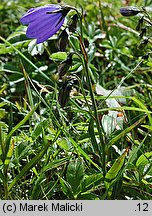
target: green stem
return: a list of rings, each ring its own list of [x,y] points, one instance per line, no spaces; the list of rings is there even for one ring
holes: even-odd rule
[[[103,132],[102,127],[100,123],[97,107],[93,91],[91,81],[88,67],[88,63],[84,60],[84,69],[86,73],[87,83],[88,84],[91,98],[93,107],[95,120],[99,136],[101,147],[101,150],[99,145],[98,148],[99,146],[99,152],[102,163],[103,175],[105,178],[106,172],[106,168],[105,151],[105,145],[103,137],[104,132],[103,134]]]
[[[103,137],[104,132],[101,124],[100,123],[97,107],[93,91],[92,86],[89,70],[88,59],[87,53],[85,47],[83,40],[83,36],[82,21],[82,16],[79,16],[80,31],[80,35],[78,37],[80,44],[80,48],[82,56],[83,56],[82,61],[84,70],[86,74],[87,84],[89,89],[92,102],[94,114],[94,120],[95,120],[98,132],[100,141],[100,144],[98,146],[98,150],[102,166],[103,174],[104,178],[106,174],[106,164],[105,149],[105,145]]]

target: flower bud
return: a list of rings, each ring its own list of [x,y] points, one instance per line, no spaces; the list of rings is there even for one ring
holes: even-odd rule
[[[128,7],[124,7],[120,8],[120,13],[124,16],[134,16],[141,12],[144,12],[138,9],[138,8],[131,6],[126,6]]]
[[[70,22],[68,27],[70,32],[74,32],[76,30],[78,19],[78,15],[76,14],[72,16],[71,21],[72,22]]]
[[[72,78],[63,83],[63,84],[59,92],[58,101],[60,105],[62,108],[65,107],[65,106],[69,100],[70,96],[70,93],[73,86],[77,80],[76,79],[72,77]]]
[[[60,78],[62,78],[62,75],[63,77],[72,65],[72,57],[73,53],[70,53],[67,58],[67,59],[62,62],[61,63],[58,67],[58,73]]]
[[[59,50],[63,52],[66,50],[66,46],[68,45],[68,35],[65,29],[64,29],[59,36],[58,39],[57,45]]]
[[[59,92],[58,101],[61,107],[63,108],[67,103],[69,101],[70,93],[72,86],[70,85],[68,85],[67,81],[66,84],[65,82]]]

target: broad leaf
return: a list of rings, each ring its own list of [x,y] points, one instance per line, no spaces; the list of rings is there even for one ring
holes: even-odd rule
[[[79,191],[80,182],[82,181],[84,174],[84,165],[82,160],[78,158],[76,160],[70,161],[70,162],[67,168],[66,177],[68,182],[71,186],[72,190],[75,196]]]

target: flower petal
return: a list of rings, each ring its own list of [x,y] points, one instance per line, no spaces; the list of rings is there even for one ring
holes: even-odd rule
[[[42,17],[42,18],[40,17],[36,20],[30,23],[29,25],[26,33],[27,37],[32,38],[37,38],[41,39],[37,41],[44,42],[42,41],[46,40],[58,31],[62,25],[64,21],[64,18],[62,18],[62,13],[58,13],[56,14],[47,14]]]
[[[27,30],[27,37],[32,37],[37,35],[43,31],[48,30],[52,31],[50,30],[55,27],[56,24],[57,26],[57,21],[59,21],[59,19],[60,19],[62,15],[61,14],[57,14],[49,15],[51,14],[47,14],[30,23]]]
[[[43,17],[46,13],[47,15],[47,12],[52,12],[60,9],[61,7],[58,5],[46,5],[48,6],[43,6],[35,8],[31,8],[31,9],[27,11],[27,13],[23,16],[22,17],[20,20],[23,24],[29,24],[29,23],[34,21],[38,19],[39,17]]]
[[[57,32],[61,27],[64,21],[66,15],[69,11],[71,9],[67,8],[63,8],[59,5],[46,5],[48,6],[44,6],[36,8],[31,8],[20,20],[23,24],[27,24],[29,25],[26,32],[26,36],[29,38],[35,38],[37,39],[37,43],[40,43],[46,40]]]
[[[42,33],[38,35],[37,39],[37,43],[42,43],[43,42],[55,34],[61,27],[64,21],[64,18],[55,28],[50,31],[51,30],[40,32]]]

